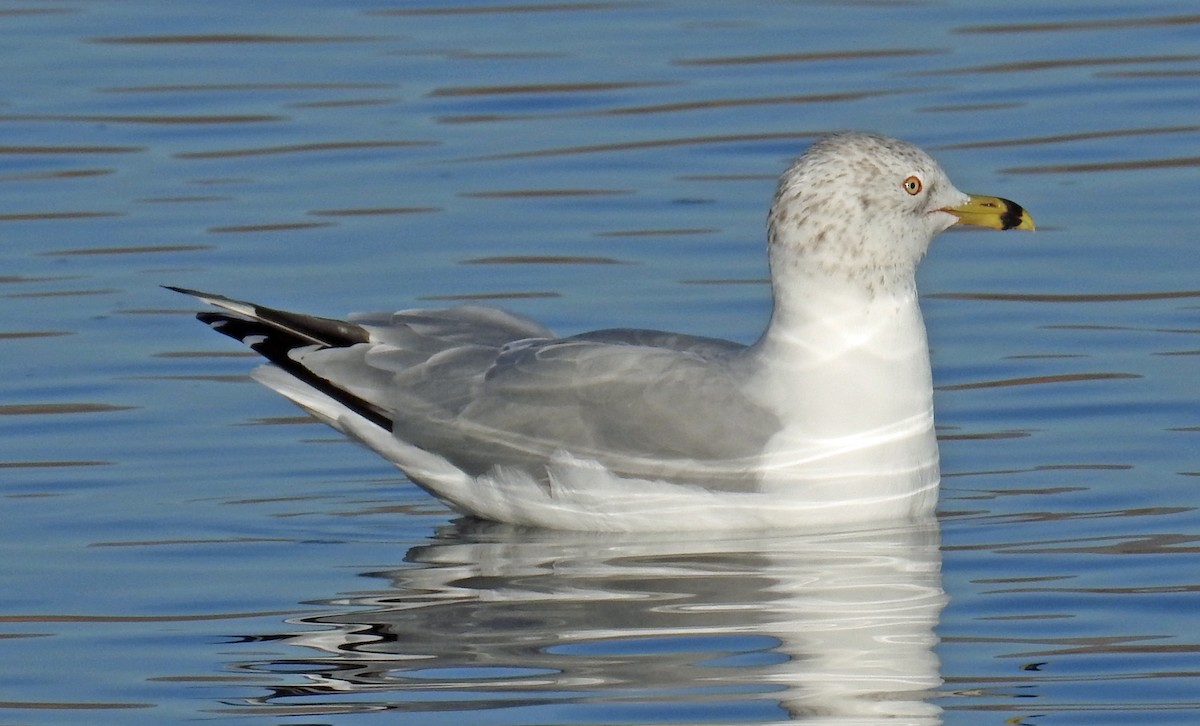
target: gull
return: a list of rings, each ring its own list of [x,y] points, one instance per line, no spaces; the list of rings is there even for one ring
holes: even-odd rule
[[[687,334],[638,329],[608,329],[561,337],[534,321],[500,309],[474,305],[323,318],[172,286],[220,310],[198,313],[199,320],[258,351],[268,361],[251,376],[396,465],[415,483],[461,514],[520,525],[592,531],[663,531],[784,528],[818,531],[932,517],[940,481],[929,354],[914,274],[935,236],[956,224],[1003,229],[1034,229],[1031,217],[1012,200],[961,193],[929,154],[906,142],[869,133],[844,131],[812,144],[782,176],[768,215],[767,244],[774,305],[764,333],[751,345]]]

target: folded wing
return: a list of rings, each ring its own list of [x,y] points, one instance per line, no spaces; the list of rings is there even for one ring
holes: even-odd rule
[[[281,370],[413,446],[437,454],[466,473],[477,476],[498,467],[515,467],[541,477],[547,458],[560,452],[595,461],[618,475],[702,482],[709,488],[747,489],[754,483],[745,474],[779,425],[774,416],[746,397],[736,382],[743,346],[723,340],[641,330],[605,330],[562,339],[534,321],[497,309],[473,306],[353,316],[344,321],[302,315],[182,289],[222,309],[197,316],[220,332],[248,344]]]

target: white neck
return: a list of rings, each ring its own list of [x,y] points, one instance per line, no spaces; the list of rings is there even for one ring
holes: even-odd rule
[[[851,284],[827,275],[808,275],[777,285],[774,308],[768,329],[749,352],[761,375],[773,379],[770,386],[784,398],[779,402],[827,435],[848,435],[869,426],[888,423],[928,409],[932,402],[932,384],[925,331],[913,279],[885,286]]]
[[[902,275],[886,284],[850,281],[844,276],[825,273],[807,274],[792,266],[774,272],[799,278],[775,282],[776,302],[770,323],[762,338],[746,352],[754,374],[750,393],[779,416],[784,426],[764,451],[764,481],[825,480],[824,472],[838,472],[833,478],[841,485],[879,486],[879,480],[894,481],[899,489],[937,483],[937,444],[933,428],[932,383],[926,336],[912,275]]]

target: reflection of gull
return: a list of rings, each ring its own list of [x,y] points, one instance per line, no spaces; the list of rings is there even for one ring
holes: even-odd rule
[[[521,530],[494,525],[440,532],[432,544],[411,550],[403,567],[370,575],[390,579],[389,587],[330,600],[339,611],[302,620],[323,630],[289,634],[285,642],[314,649],[315,657],[286,653],[278,660],[243,662],[243,670],[304,680],[293,688],[274,682],[271,695],[248,708],[271,708],[277,715],[384,709],[414,712],[514,709],[508,723],[606,722],[606,709],[627,708],[622,723],[653,712],[656,721],[704,721],[791,718],[812,724],[938,724],[940,710],[924,701],[939,683],[933,631],[943,603],[936,523],[865,533],[843,533],[821,536],[727,534],[694,538],[677,535],[597,535]]]
[[[909,143],[854,132],[832,136],[814,145],[783,177],[769,217],[769,249],[774,297],[771,322],[759,341],[748,347],[721,340],[643,330],[606,330],[559,339],[538,323],[493,309],[474,307],[355,316],[346,322],[288,313],[205,293],[191,293],[225,310],[199,316],[221,332],[246,342],[274,363],[256,371],[256,378],[395,463],[418,483],[458,510],[488,519],[569,529],[638,530],[830,525],[929,514],[939,481],[928,352],[914,281],[915,268],[935,235],[958,222],[998,228],[1033,228],[1030,218],[1014,202],[959,193],[931,157]]]

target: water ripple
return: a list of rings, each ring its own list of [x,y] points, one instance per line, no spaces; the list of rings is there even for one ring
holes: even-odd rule
[[[228,158],[269,155],[356,150],[365,150],[427,146],[436,145],[437,142],[428,141],[365,140],[361,141],[321,142],[282,145],[278,146],[192,152],[180,152],[173,155],[176,159],[203,159]]]
[[[969,34],[1001,34],[1080,31],[1138,28],[1146,27],[1191,25],[1200,24],[1200,15],[1174,15],[1168,16],[1137,17],[1114,19],[1080,20],[1057,22],[975,25],[956,28],[951,32]]]

